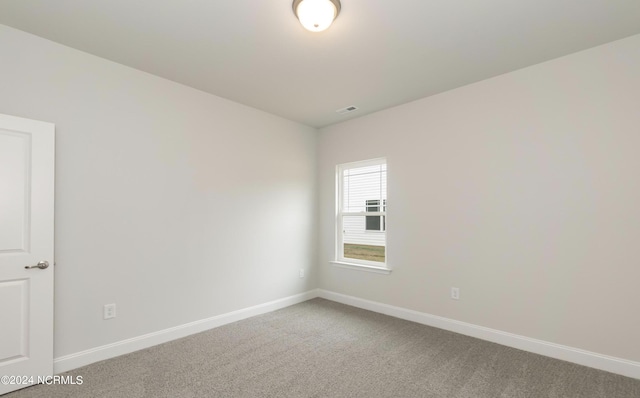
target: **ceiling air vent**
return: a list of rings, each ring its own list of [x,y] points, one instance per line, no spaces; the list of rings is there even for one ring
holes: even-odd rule
[[[342,115],[350,113],[357,110],[358,108],[354,106],[348,106],[348,107],[337,110],[336,111],[337,113]]]

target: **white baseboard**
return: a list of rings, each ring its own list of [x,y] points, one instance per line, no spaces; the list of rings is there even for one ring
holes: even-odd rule
[[[56,374],[64,372],[93,363],[136,351],[201,332],[244,319],[280,309],[318,297],[318,291],[315,289],[304,293],[280,299],[209,318],[170,328],[87,350],[54,359],[54,373]]]
[[[522,350],[598,369],[625,376],[640,379],[640,362],[613,357],[571,347],[526,337],[429,314],[337,293],[318,288],[318,296],[329,300],[426,325],[462,334]]]
[[[634,378],[640,379],[640,363],[620,358],[613,357],[571,347],[535,339],[416,311],[320,289],[316,289],[307,292],[182,325],[106,345],[54,359],[54,373],[61,373],[93,363],[129,353],[191,335],[254,316],[277,310],[318,297],[356,307],[466,335],[484,340],[554,358]]]

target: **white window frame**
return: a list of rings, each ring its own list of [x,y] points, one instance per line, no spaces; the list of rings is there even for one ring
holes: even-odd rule
[[[391,270],[388,265],[387,235],[388,229],[388,218],[386,209],[389,203],[387,198],[384,206],[379,206],[385,211],[373,212],[367,212],[366,207],[364,212],[345,212],[342,210],[344,197],[343,192],[343,182],[344,184],[343,172],[347,169],[387,164],[386,158],[378,158],[376,159],[347,163],[336,166],[336,193],[335,230],[335,260],[330,263],[340,267],[374,272],[378,273],[389,274]],[[385,231],[367,231],[375,233],[384,233],[385,243],[385,263],[349,258],[344,258],[343,229],[343,218],[349,216],[385,216]]]

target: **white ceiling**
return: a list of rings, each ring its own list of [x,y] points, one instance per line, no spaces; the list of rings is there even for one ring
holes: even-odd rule
[[[301,27],[291,10],[292,0],[1,0],[0,5],[0,23],[244,104],[314,127],[320,127],[390,107],[628,36],[640,33],[640,0],[342,0],[342,12],[332,27],[321,33],[309,33]],[[358,111],[341,117],[335,110],[352,105],[359,107]]]

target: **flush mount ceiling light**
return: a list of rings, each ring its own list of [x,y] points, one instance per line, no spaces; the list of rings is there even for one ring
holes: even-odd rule
[[[328,28],[339,15],[341,8],[340,0],[293,0],[293,9],[294,13],[299,20],[303,27],[312,32],[320,32]]]

